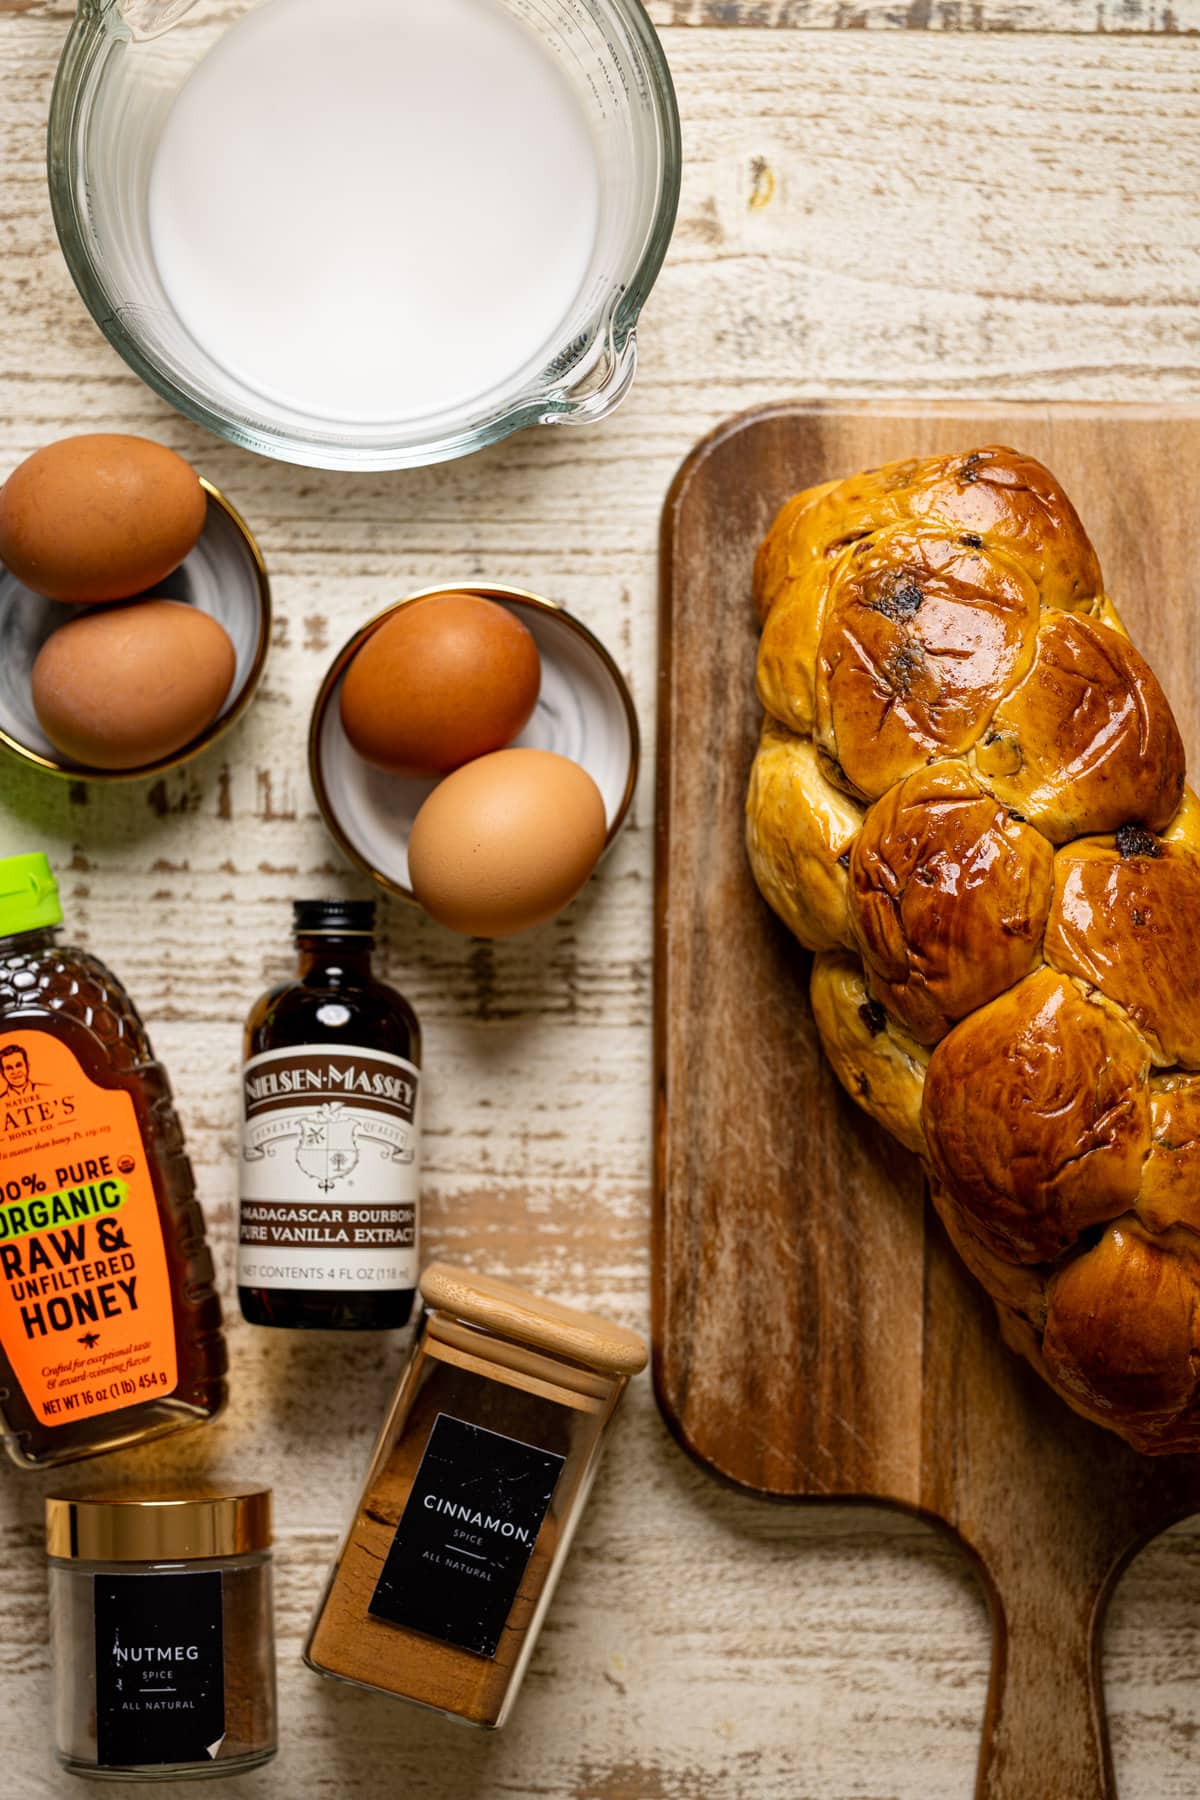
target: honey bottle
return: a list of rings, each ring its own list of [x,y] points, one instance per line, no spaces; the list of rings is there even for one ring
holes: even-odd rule
[[[155,1059],[140,1016],[115,976],[91,954],[58,945],[62,913],[55,879],[44,854],[0,858],[0,1411],[7,1450],[22,1467],[51,1466],[192,1426],[213,1417],[224,1403],[226,1354],[204,1225],[166,1073]]]
[[[372,974],[375,903],[317,899],[295,903],[293,911],[299,964],[296,978],[262,995],[246,1026],[239,1236],[239,1296],[244,1317],[253,1324],[294,1328],[377,1329],[403,1326],[410,1316],[418,1275],[420,1029],[411,1005]]]

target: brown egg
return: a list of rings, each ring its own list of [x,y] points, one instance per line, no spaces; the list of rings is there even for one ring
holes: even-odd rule
[[[468,935],[491,938],[513,935],[545,921],[563,909],[585,883],[605,846],[606,828],[604,803],[594,780],[578,764],[553,752],[517,747],[476,759],[445,778],[425,800],[412,826],[408,848],[410,880],[417,899],[440,923]]]
[[[205,523],[207,500],[198,478],[187,462],[170,449],[139,437],[115,434],[90,434],[60,440],[34,453],[14,470],[0,491],[0,559],[20,581],[36,592],[58,601],[92,603],[129,598],[155,585],[179,565],[197,542]]]
[[[532,635],[514,615],[498,603],[470,593],[444,593],[407,603],[391,615],[365,642],[348,668],[341,687],[341,720],[352,746],[368,761],[391,772],[441,774],[510,743],[529,719],[537,700],[541,678],[540,658]]]
[[[67,623],[46,640],[32,668],[32,700],[43,731],[58,749],[84,765],[109,770],[141,768],[167,758],[197,737],[218,716],[234,678],[236,658],[232,640],[215,618],[193,607],[173,600],[153,599],[84,615]]]

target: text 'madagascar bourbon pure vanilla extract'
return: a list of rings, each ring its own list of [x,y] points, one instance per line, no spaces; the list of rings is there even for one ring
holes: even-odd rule
[[[371,974],[375,910],[371,901],[320,900],[296,902],[293,911],[299,963],[297,977],[262,996],[246,1024],[239,1231],[239,1293],[243,1314],[250,1323],[293,1328],[379,1329],[403,1326],[410,1316],[418,1274],[420,1030],[407,1000]]]
[[[0,858],[0,1401],[6,1448],[26,1468],[58,1464],[203,1422],[215,1415],[224,1401],[226,1357],[211,1259],[170,1086],[133,1004],[113,974],[92,955],[57,944],[62,912],[55,880],[44,854]]]

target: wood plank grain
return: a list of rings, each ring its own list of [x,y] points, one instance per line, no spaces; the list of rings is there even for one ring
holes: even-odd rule
[[[964,33],[1006,32],[1186,35],[1200,32],[1200,0],[648,0],[647,11],[659,29],[703,27],[802,30],[895,30]],[[0,13],[27,14],[66,21],[75,13],[69,0],[0,0]]]
[[[960,33],[1011,32],[1193,35],[1200,30],[1200,9],[1195,0],[650,0],[648,10],[657,25],[823,30],[897,30]]]

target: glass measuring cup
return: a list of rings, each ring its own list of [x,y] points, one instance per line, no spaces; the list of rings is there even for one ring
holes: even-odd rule
[[[600,218],[588,270],[572,305],[535,360],[489,391],[431,412],[359,423],[323,416],[260,393],[212,357],[172,308],[156,266],[149,225],[149,186],[156,147],[173,100],[197,64],[254,0],[80,0],[60,64],[51,106],[49,138],[50,193],[55,223],[68,267],[91,314],[115,348],[146,382],[186,415],[245,448],[309,466],[380,470],[432,463],[470,452],[529,424],[597,421],[619,404],[636,371],[636,321],[663,260],[675,218],[680,180],[679,122],[670,75],[657,37],[638,0],[496,0],[537,34],[566,74],[590,122],[600,177]]]

